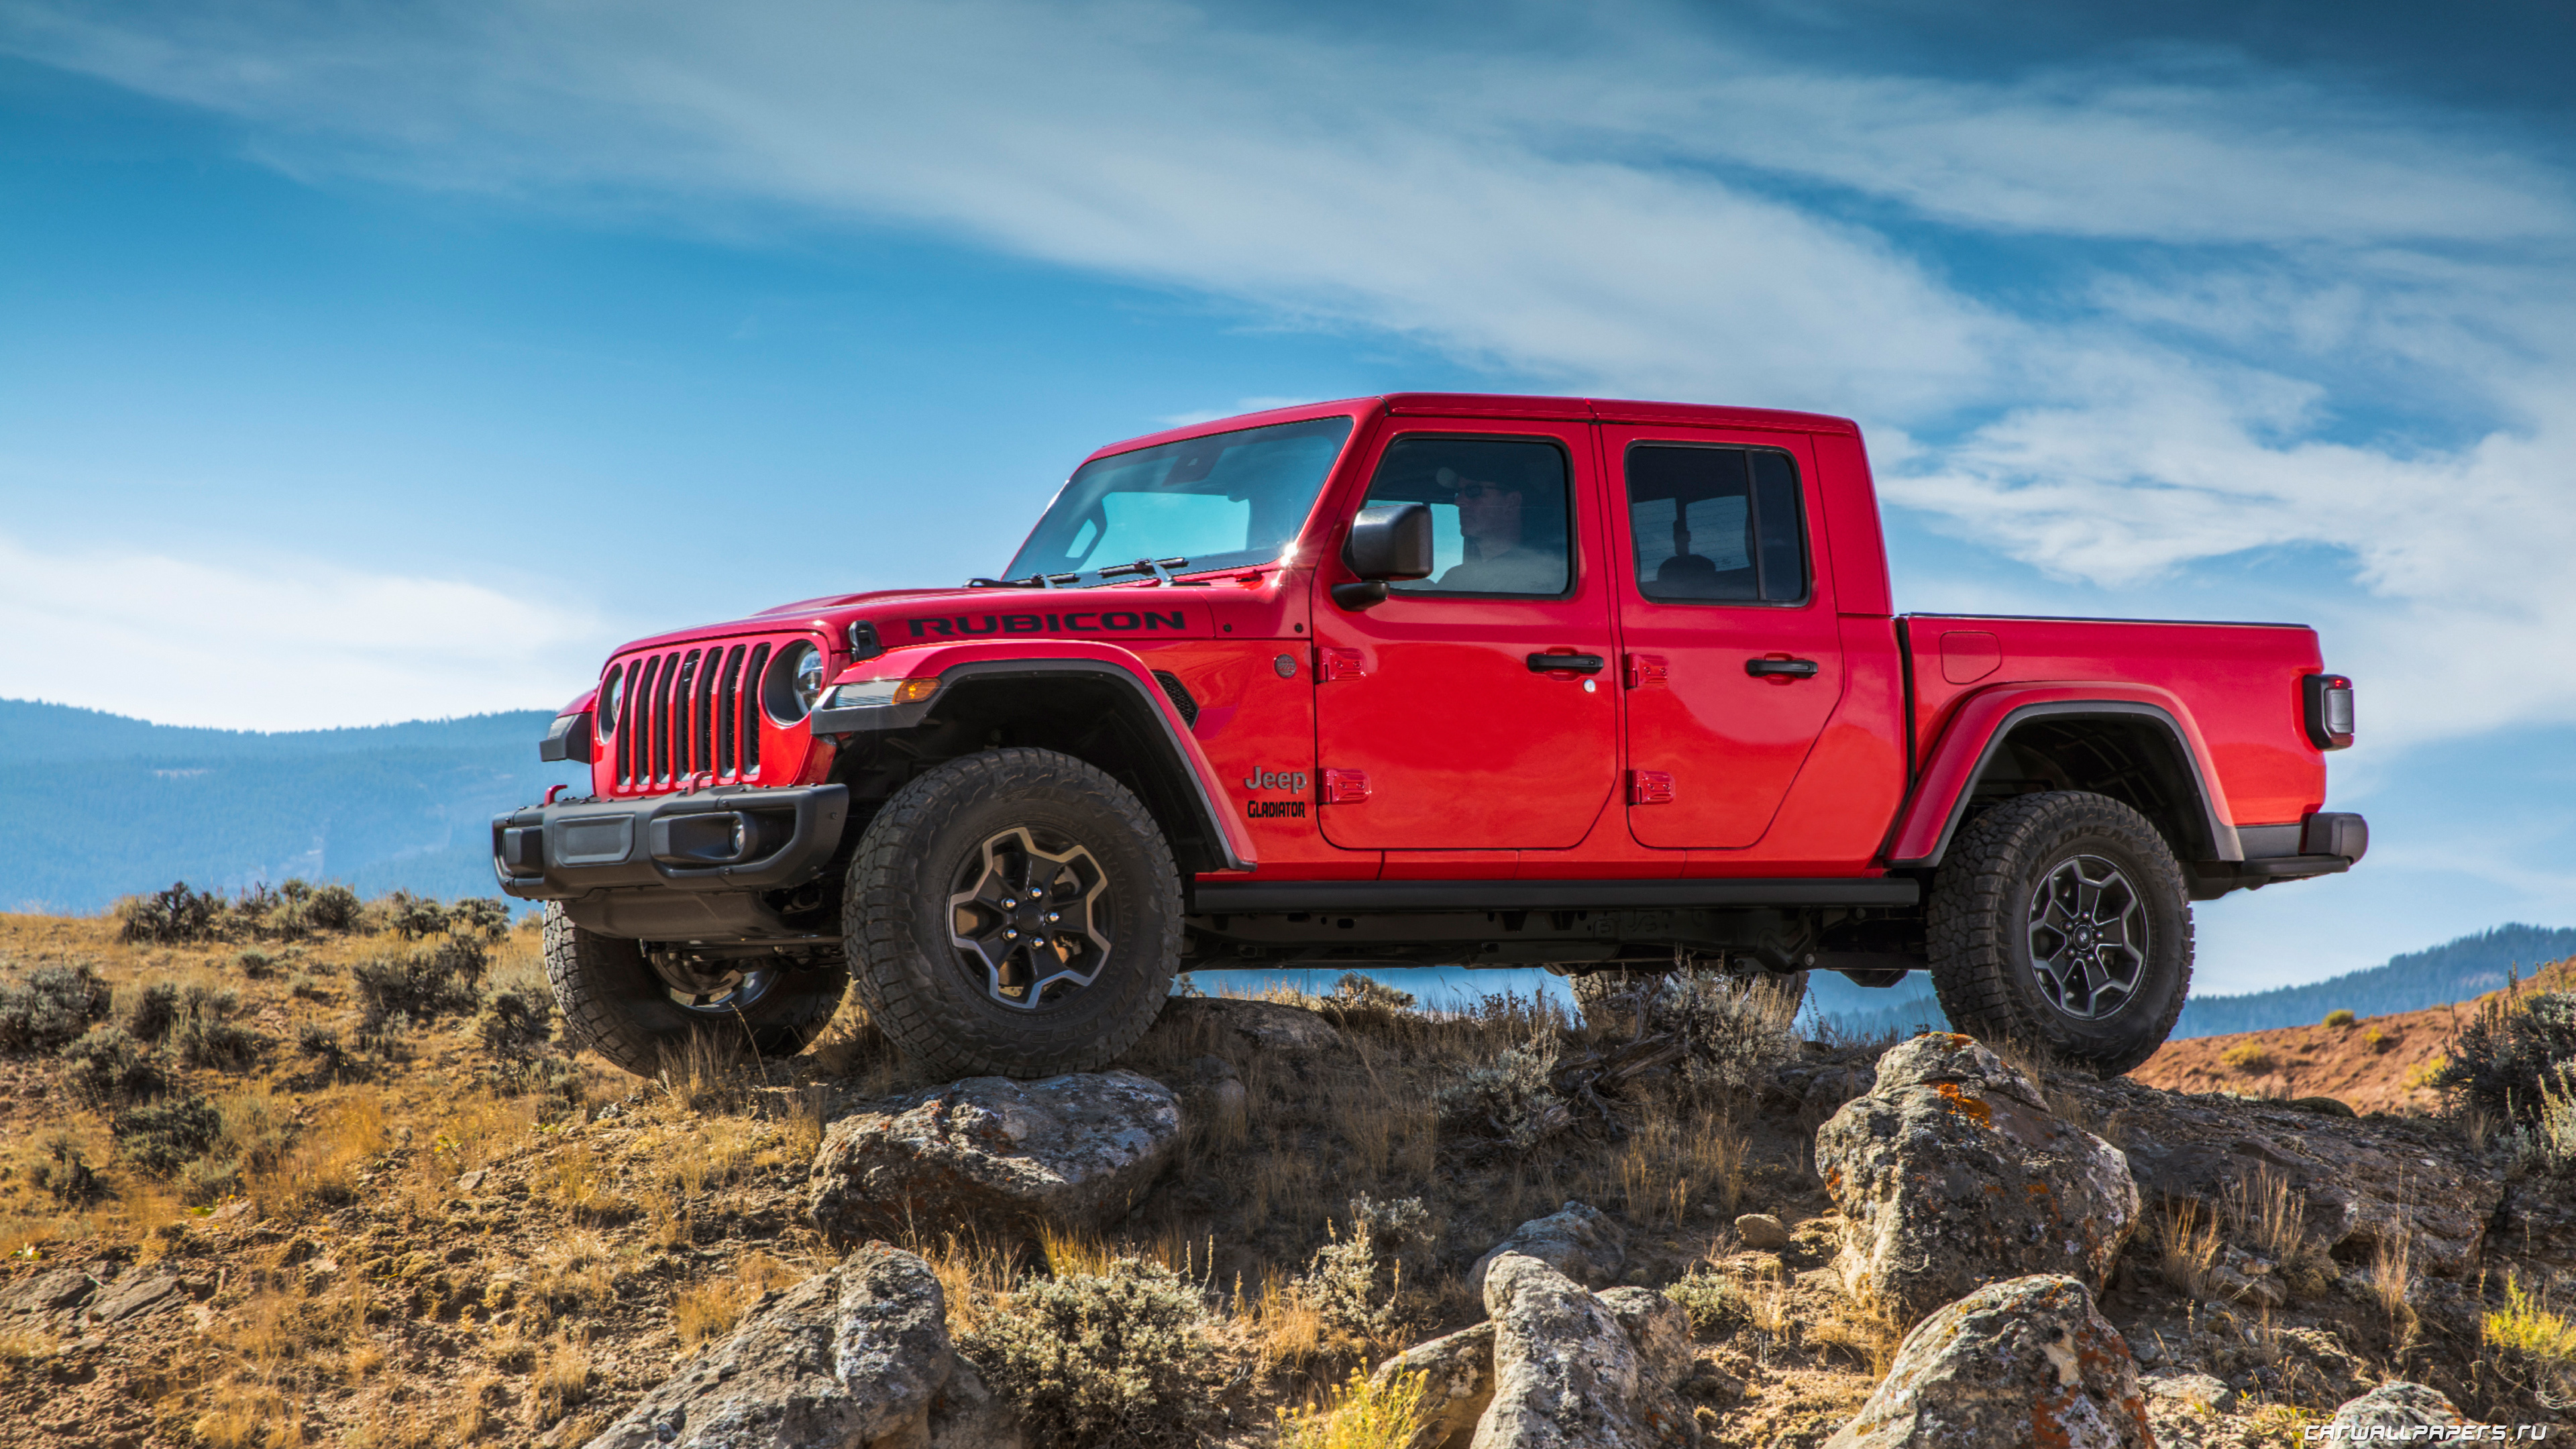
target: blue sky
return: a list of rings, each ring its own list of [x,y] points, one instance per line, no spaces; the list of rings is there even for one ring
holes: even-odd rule
[[[2507,919],[2576,924],[2576,646],[2576,48],[2563,7],[2343,5],[1756,4],[1702,7],[1017,5],[66,5],[0,0],[0,690],[192,725],[317,726],[561,703],[620,638],[837,588],[955,580],[999,566],[1068,466],[1097,442],[1252,404],[1406,388],[1587,391],[1820,409],[1860,419],[1882,476],[1902,608],[2310,620],[2363,688],[2364,745],[2336,759],[2335,803],[2373,816],[2374,856],[2355,876],[2233,897],[2200,913],[2205,990],[2324,976]]]

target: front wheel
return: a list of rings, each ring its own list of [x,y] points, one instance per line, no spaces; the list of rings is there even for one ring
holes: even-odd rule
[[[878,1025],[903,1054],[944,1075],[1036,1077],[1098,1068],[1130,1047],[1159,1012],[1177,968],[1182,912],[1178,873],[1163,835],[1135,795],[1104,772],[1074,757],[1040,749],[1006,747],[950,761],[915,779],[891,797],[872,819],[851,862],[843,923],[858,992]]]
[[[2188,990],[2193,955],[2191,915],[2183,877],[2166,842],[2142,815],[2117,801],[2083,791],[2024,795],[1988,810],[1960,830],[1934,880],[1927,919],[1932,977],[1945,1014],[1961,1031],[2034,1044],[2063,1060],[2115,1077],[2140,1065],[2161,1046],[2177,1019]]]
[[[848,980],[839,964],[745,957],[739,960],[706,959],[705,952],[594,933],[573,923],[559,903],[548,902],[542,915],[546,970],[572,1046],[592,1049],[618,1067],[644,1077],[660,1072],[668,1053],[686,1047],[693,1036],[705,1036],[722,1051],[745,1051],[769,1058],[793,1055],[822,1032],[839,1005]]]

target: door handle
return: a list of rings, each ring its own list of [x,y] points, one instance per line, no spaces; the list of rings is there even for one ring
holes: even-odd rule
[[[1752,677],[1785,677],[1793,679],[1814,678],[1819,672],[1819,665],[1813,660],[1793,658],[1783,659],[1757,657],[1746,660],[1745,672]]]
[[[1533,653],[1527,656],[1527,666],[1533,672],[1568,671],[1587,674],[1600,672],[1606,665],[1602,655],[1582,654]]]

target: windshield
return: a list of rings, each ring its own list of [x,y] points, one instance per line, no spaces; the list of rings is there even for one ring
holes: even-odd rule
[[[1005,578],[1075,574],[1082,585],[1101,582],[1099,570],[1150,560],[1186,560],[1172,569],[1193,572],[1271,563],[1293,542],[1354,422],[1339,416],[1195,438],[1093,460],[1074,474],[1012,561]]]

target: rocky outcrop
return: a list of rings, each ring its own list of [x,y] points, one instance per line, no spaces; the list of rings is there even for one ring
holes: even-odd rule
[[[73,1307],[90,1297],[96,1286],[87,1275],[77,1270],[65,1268],[46,1271],[21,1280],[0,1295],[0,1311],[27,1313],[45,1312]]]
[[[1341,1050],[1349,1044],[1341,1031],[1316,1012],[1284,1003],[1235,998],[1181,997],[1167,1002],[1153,1030],[1157,1032],[1206,1030],[1228,1034],[1256,1047],[1293,1054],[1314,1054]]]
[[[1044,1224],[1099,1230],[1118,1222],[1168,1161],[1182,1128],[1179,1100],[1168,1087],[1130,1071],[1019,1081],[996,1077],[970,1078],[901,1096],[830,1125],[813,1167],[808,1208],[815,1226],[835,1244],[846,1245],[874,1236],[973,1227],[1007,1238]]]
[[[2180,1095],[2123,1080],[2095,1083],[2071,1080],[2065,1085],[2098,1120],[2121,1116],[2128,1164],[2147,1203],[2190,1203],[2205,1213],[2218,1211],[2228,1194],[2270,1175],[2283,1181],[2304,1200],[2306,1227],[2341,1261],[2365,1265],[2382,1245],[2405,1248],[2415,1272],[2452,1279],[2473,1268],[2506,1189],[2501,1172],[2461,1135],[2430,1123],[2382,1116],[2353,1121],[2238,1097]]]
[[[1882,1304],[1907,1326],[1989,1282],[2038,1274],[2069,1274],[2095,1289],[2103,1285],[2139,1219],[2139,1193],[2121,1150],[2055,1116],[2034,1083],[1967,1036],[1936,1032],[1899,1045],[1879,1060],[1875,1088],[1841,1108],[1816,1134],[1816,1167],[1847,1223],[1838,1267],[1852,1292]]]
[[[1973,1445],[1995,1449],[2152,1449],[2153,1442],[2134,1362],[2125,1341],[2099,1313],[2083,1283],[2069,1275],[2033,1275],[1987,1286],[1931,1314],[1907,1336],[1887,1377],[1851,1421],[1828,1441],[1825,1449],[1931,1449],[1935,1446]]]
[[[2399,1430],[2430,1426],[2458,1426],[2467,1421],[2446,1395],[2426,1385],[2395,1380],[2340,1406],[2331,1422],[2334,1428],[2367,1431],[2372,1429]]]
[[[946,1330],[944,1298],[932,1268],[920,1257],[871,1242],[832,1270],[764,1297],[726,1343],[661,1385],[591,1442],[588,1449],[733,1449],[750,1444],[786,1449],[1018,1449],[1018,1429],[955,1355]]]
[[[1470,1292],[1482,1296],[1490,1265],[1503,1255],[1514,1253],[1537,1259],[1586,1288],[1601,1287],[1617,1282],[1626,1264],[1626,1232],[1615,1219],[1586,1204],[1570,1200],[1556,1213],[1526,1222],[1472,1265],[1466,1282]]]
[[[1419,1375],[1424,1383],[1417,1429],[1405,1449],[1466,1449],[1495,1391],[1493,1346],[1497,1326],[1490,1320],[1418,1345],[1378,1366],[1372,1376],[1372,1385],[1382,1391],[1403,1375]]]
[[[1543,1261],[1513,1251],[1492,1258],[1481,1290],[1494,1323],[1494,1394],[1471,1440],[1473,1449],[1636,1449],[1698,1442],[1695,1421],[1663,1375],[1663,1367],[1649,1362],[1613,1308]]]

